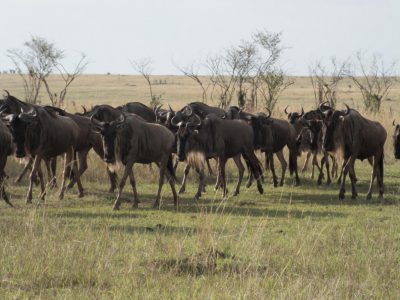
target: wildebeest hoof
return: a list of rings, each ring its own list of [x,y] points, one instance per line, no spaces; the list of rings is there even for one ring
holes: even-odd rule
[[[185,192],[185,188],[183,185],[179,190],[178,192],[179,194],[183,194]]]
[[[366,197],[366,200],[371,200],[372,196],[372,194],[368,193]]]
[[[135,208],[133,209],[138,208],[138,206],[139,202],[135,202],[132,204],[132,208]]]
[[[63,200],[64,196],[64,193],[60,193],[59,196],[59,200]]]
[[[80,198],[84,197],[84,193],[82,192],[80,193],[79,193],[78,197]]]
[[[284,182],[282,180],[279,184],[279,186],[283,186],[284,184]]]
[[[258,186],[258,190],[260,194],[263,194],[264,191],[262,186]]]
[[[344,193],[340,193],[339,196],[339,200],[344,200],[345,198],[345,197]]]
[[[351,199],[353,199],[353,200],[357,198],[358,195],[356,194],[352,194]]]
[[[152,207],[154,208],[152,209],[156,209],[160,208],[160,204],[157,200],[156,203],[155,201]]]
[[[32,199],[31,198],[27,198],[26,200],[26,204],[31,204],[32,203]]]
[[[327,180],[326,184],[329,185],[331,184],[331,180]]]
[[[120,209],[120,205],[119,204],[115,204],[113,208],[114,211],[115,209],[115,211]]]
[[[239,191],[235,191],[232,195],[232,196],[236,196],[239,195]]]
[[[116,189],[111,187],[108,191],[108,193],[114,193],[115,190]]]

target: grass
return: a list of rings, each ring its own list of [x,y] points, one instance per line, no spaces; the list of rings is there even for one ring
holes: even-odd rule
[[[34,205],[26,205],[24,199],[27,189],[27,181],[15,186],[12,180],[21,168],[11,157],[6,168],[9,178],[7,189],[16,208],[10,208],[0,201],[0,297],[6,299],[42,298],[85,299],[135,298],[152,299],[163,299],[300,298],[376,298],[395,299],[400,293],[400,207],[399,168],[392,155],[390,117],[388,111],[375,117],[384,123],[389,132],[386,155],[385,174],[385,203],[378,202],[376,191],[371,202],[365,200],[369,182],[370,168],[367,162],[356,162],[359,199],[350,200],[351,189],[348,183],[345,201],[338,201],[338,188],[337,184],[317,186],[307,172],[301,176],[302,184],[295,188],[289,176],[284,187],[273,188],[268,175],[265,185],[265,195],[258,195],[255,185],[247,190],[243,183],[240,196],[221,201],[221,191],[213,192],[214,177],[208,179],[207,191],[199,202],[193,202],[197,179],[191,175],[185,195],[180,196],[180,209],[175,213],[170,188],[164,184],[161,210],[150,209],[156,194],[157,167],[150,170],[148,166],[134,166],[141,203],[139,209],[131,209],[131,187],[126,185],[121,211],[111,211],[115,196],[107,192],[108,186],[103,164],[93,154],[89,159],[89,169],[83,178],[86,195],[83,199],[77,198],[77,190],[68,191],[63,201],[57,200],[57,191],[49,191],[45,203],[37,200],[38,188],[34,188]],[[90,76],[77,85],[76,90],[84,90],[83,85],[93,82],[92,90],[110,90],[97,93],[105,98],[111,90],[118,91],[118,95],[129,94],[128,88],[120,92],[117,85],[103,86],[106,76]],[[232,193],[237,174],[230,163],[228,189]],[[196,94],[195,90],[182,84],[185,92]],[[185,81],[178,76],[175,82]],[[119,80],[114,75],[109,80]],[[183,173],[180,166],[178,177]]]

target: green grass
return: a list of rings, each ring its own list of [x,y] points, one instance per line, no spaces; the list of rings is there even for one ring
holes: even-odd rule
[[[71,190],[63,201],[57,200],[56,191],[50,191],[45,203],[36,200],[32,206],[24,203],[26,185],[8,187],[15,209],[0,203],[0,293],[3,298],[123,298],[155,298],[159,299],[208,298],[397,298],[400,292],[400,216],[399,175],[396,164],[386,168],[386,204],[382,204],[374,198],[370,203],[365,200],[370,170],[365,162],[357,167],[359,200],[350,200],[349,187],[346,200],[342,202],[337,200],[338,188],[336,184],[318,186],[304,174],[302,186],[292,187],[288,177],[286,186],[274,189],[269,183],[265,183],[265,195],[258,195],[255,185],[249,189],[243,187],[240,196],[221,201],[221,192],[214,192],[211,185],[207,186],[207,192],[197,204],[192,199],[196,186],[192,183],[181,197],[179,212],[174,212],[171,193],[166,184],[163,190],[163,207],[159,210],[150,209],[157,187],[148,179],[139,179],[138,191],[141,202],[139,209],[131,209],[130,203],[124,202],[120,212],[111,211],[115,195],[108,194],[106,184],[88,180],[84,182],[87,194],[85,198],[78,200],[76,190]],[[124,196],[125,201],[131,200],[131,188],[127,184]],[[230,178],[229,188],[232,192],[235,178]]]
[[[214,178],[208,178],[207,192],[197,204],[192,198],[196,189],[196,176],[190,176],[186,193],[180,197],[180,209],[175,213],[170,188],[164,184],[162,209],[156,210],[150,209],[157,192],[157,167],[150,171],[148,166],[134,166],[141,203],[139,209],[131,209],[131,187],[126,184],[121,211],[111,211],[116,196],[108,193],[108,185],[104,164],[93,154],[89,155],[89,168],[82,178],[86,193],[84,199],[78,199],[76,190],[69,191],[63,201],[58,200],[56,191],[49,191],[45,203],[35,199],[33,205],[26,205],[24,200],[27,190],[27,180],[18,185],[12,183],[21,167],[10,157],[6,171],[9,177],[7,189],[16,208],[10,208],[0,200],[0,299],[42,298],[83,299],[117,298],[162,299],[299,298],[329,298],[333,299],[362,298],[396,299],[400,294],[400,179],[399,162],[394,161],[391,137],[393,131],[392,120],[398,116],[397,104],[400,100],[400,84],[396,84],[390,95],[391,101],[385,101],[383,112],[376,115],[366,114],[369,118],[380,121],[389,132],[385,148],[385,205],[376,200],[376,192],[371,202],[365,201],[371,169],[367,162],[357,162],[359,200],[350,200],[351,189],[348,182],[345,202],[338,200],[339,187],[335,184],[317,186],[315,180],[309,179],[309,173],[303,174],[301,187],[294,187],[288,176],[285,186],[274,189],[268,179],[264,186],[265,195],[258,195],[255,185],[248,190],[242,184],[241,195],[222,201],[221,191],[213,192]],[[138,76],[84,75],[74,82],[68,94],[68,110],[80,110],[80,105],[107,103],[117,106],[128,101],[141,101],[148,104],[149,94],[145,81]],[[154,93],[163,94],[164,103],[178,108],[190,101],[200,100],[200,90],[191,80],[178,76],[157,76],[156,79],[166,79],[169,84],[154,86]],[[309,77],[296,77],[296,83],[283,93],[274,116],[284,118],[283,109],[289,103],[291,110],[299,110],[301,105],[310,108],[314,103]],[[23,88],[17,75],[0,75],[0,86],[18,97],[23,97]],[[359,92],[345,83],[341,87],[338,96],[340,101],[362,108]],[[232,193],[237,172],[230,162],[228,168],[229,188]],[[50,82],[61,87],[59,77],[50,77]],[[46,96],[43,90],[39,99],[46,104]],[[38,187],[34,188],[34,197],[38,196]],[[183,174],[180,166],[177,177]]]

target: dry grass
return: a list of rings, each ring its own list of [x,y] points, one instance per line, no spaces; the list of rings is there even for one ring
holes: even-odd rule
[[[388,107],[399,102],[400,91],[397,85],[382,114],[370,117],[381,121],[388,130],[389,136],[386,152],[385,179],[387,204],[383,205],[375,200],[368,202],[364,200],[368,186],[370,168],[366,162],[357,162],[359,200],[337,201],[338,189],[337,184],[317,186],[314,180],[310,180],[308,172],[301,176],[302,185],[298,187],[291,186],[292,180],[287,178],[285,187],[274,189],[267,178],[264,195],[259,195],[254,186],[247,190],[243,185],[240,196],[221,201],[221,192],[213,192],[211,185],[198,203],[192,201],[196,188],[195,177],[191,177],[186,193],[180,197],[180,212],[174,212],[171,192],[166,184],[163,190],[163,207],[158,211],[150,208],[156,193],[157,167],[150,170],[148,166],[135,166],[139,197],[142,202],[139,209],[129,209],[125,202],[119,212],[110,211],[116,195],[107,194],[108,186],[103,163],[92,154],[89,159],[89,169],[82,179],[88,195],[78,200],[76,190],[68,192],[64,201],[57,201],[56,191],[49,191],[46,203],[38,202],[31,206],[25,205],[26,181],[17,187],[11,182],[20,168],[12,158],[6,168],[10,177],[7,188],[16,207],[12,209],[0,202],[0,297],[13,299],[34,298],[93,299],[128,298],[159,299],[170,298],[224,299],[251,298],[332,298],[380,298],[395,299],[400,293],[400,234],[399,187],[400,173],[393,157],[390,136],[392,132],[391,122],[398,112],[390,113]],[[71,89],[70,100],[79,104],[104,103],[119,104],[127,102],[147,99],[147,88],[139,77],[94,75],[81,77]],[[190,101],[199,100],[200,92],[192,82],[183,77],[163,76],[169,84],[156,87],[158,93],[164,92],[164,98],[176,108]],[[312,105],[312,91],[307,78],[297,78],[296,85],[284,95],[277,116],[287,102],[295,107]],[[16,77],[0,75],[0,86],[21,97],[22,91]],[[228,188],[232,191],[237,174],[230,163],[228,175]],[[352,96],[358,104],[357,92],[342,93],[346,103]],[[126,201],[131,199],[130,187],[126,185],[124,197]],[[216,178],[210,178],[208,182],[212,184]],[[178,177],[183,173],[180,166]]]

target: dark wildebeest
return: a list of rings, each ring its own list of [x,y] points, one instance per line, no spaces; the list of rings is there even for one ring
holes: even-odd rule
[[[273,177],[273,181],[275,188],[278,184],[277,177],[275,171],[273,159],[273,154],[276,154],[281,164],[282,171],[280,183],[279,183],[281,187],[283,185],[287,167],[287,163],[283,154],[283,149],[286,145],[289,150],[289,170],[291,175],[295,174],[295,183],[297,186],[300,182],[297,169],[297,159],[298,153],[296,145],[296,131],[294,127],[285,120],[278,119],[270,117],[270,111],[268,116],[263,113],[259,113],[254,116],[247,114],[244,118],[251,122],[253,127],[257,124],[259,135],[258,140],[260,150],[265,153],[265,158]],[[248,184],[251,185],[251,177]]]
[[[5,183],[4,181],[6,177],[5,170],[4,170],[6,165],[7,159],[8,156],[12,154],[14,149],[12,136],[7,126],[1,121],[0,122],[0,197],[4,199],[6,203],[12,206],[6,193],[5,188]]]
[[[23,102],[10,94],[6,89],[6,96],[2,103],[0,107],[0,113],[5,114],[14,114],[18,115],[22,110],[27,111],[31,110],[32,106],[41,107],[39,106]],[[48,175],[48,182],[51,183],[51,186],[56,186],[56,157],[55,157],[48,160],[44,159]],[[33,159],[31,156],[27,160],[23,170],[22,171],[15,181],[15,183],[19,183],[28,171],[32,169]]]
[[[346,105],[346,111],[340,111],[331,109],[324,112],[325,116],[323,130],[323,146],[326,151],[334,151],[339,149],[343,156],[344,161],[347,161],[343,170],[343,177],[339,195],[339,199],[344,199],[345,195],[345,183],[348,172],[349,174],[352,186],[352,199],[357,198],[354,164],[356,159],[363,160],[373,156],[373,168],[367,199],[371,199],[373,183],[376,176],[379,189],[379,198],[383,198],[384,188],[383,180],[384,174],[384,146],[387,135],[386,131],[382,125],[378,122],[372,121],[365,118],[355,110],[350,108]]]
[[[396,159],[400,159],[400,125],[398,124],[396,125],[395,121],[393,121],[393,125],[395,128],[394,137],[393,135],[394,145],[394,155]]]
[[[156,116],[154,110],[146,105],[139,102],[130,102],[118,107],[115,108],[118,110],[123,111],[121,112],[132,113],[138,115],[144,119],[145,121],[153,123],[156,122]]]
[[[198,190],[195,197],[197,199],[201,196],[202,188],[204,184],[203,162],[207,158],[218,157],[218,165],[219,171],[218,175],[217,186],[221,183],[224,199],[227,195],[225,175],[225,165],[227,160],[231,158],[243,156],[257,180],[257,186],[260,193],[263,194],[263,188],[261,182],[261,165],[254,153],[253,138],[253,131],[251,127],[242,120],[231,120],[221,119],[218,115],[212,114],[207,115],[203,120],[195,114],[187,122],[181,121],[178,123],[179,127],[177,135],[178,137],[178,158],[182,161],[187,159],[188,163],[194,166],[200,173],[200,180]],[[240,170],[238,183],[234,194],[238,193],[244,170],[243,165]]]
[[[97,133],[91,130],[91,122],[89,118],[75,114],[71,114],[59,108],[49,106],[45,106],[45,109],[54,111],[55,112],[62,116],[71,118],[80,128],[79,136],[74,146],[75,154],[77,155],[77,159],[79,163],[79,176],[81,177],[88,167],[87,162],[87,156],[89,152],[92,148],[103,161],[104,156],[103,147],[101,136]],[[107,166],[106,170],[110,180],[110,187],[109,192],[113,192],[116,187],[117,176],[114,171],[110,171]],[[72,188],[76,182],[74,174],[73,173],[71,177],[71,181],[66,188]]]
[[[120,205],[120,200],[124,186],[128,176],[129,176],[134,196],[132,205],[136,208],[139,202],[136,189],[134,174],[132,170],[134,163],[148,164],[154,162],[158,164],[160,171],[158,192],[153,207],[159,207],[160,203],[160,197],[164,179],[164,175],[166,175],[171,187],[174,199],[174,204],[177,209],[178,201],[174,183],[175,174],[173,168],[171,155],[174,146],[175,138],[173,134],[166,128],[158,124],[149,123],[145,121],[140,117],[132,114],[126,115],[120,112],[120,116],[115,120],[110,122],[104,121],[105,122],[97,121],[93,116],[91,119],[94,129],[98,131],[102,136],[104,148],[104,158],[105,162],[112,164],[117,161],[122,163],[125,166],[124,173],[121,179],[117,198],[114,205],[115,210],[119,209]]]
[[[6,116],[9,122],[16,146],[16,157],[23,157],[27,155],[35,157],[33,167],[30,176],[30,182],[28,192],[26,199],[28,203],[32,203],[32,190],[35,177],[39,175],[41,187],[41,198],[45,197],[45,188],[43,180],[43,175],[40,166],[41,159],[50,159],[59,155],[65,154],[63,178],[59,196],[61,200],[64,196],[66,179],[70,173],[71,164],[77,181],[79,192],[79,197],[83,197],[83,190],[77,168],[77,164],[73,163],[74,151],[74,145],[76,145],[80,130],[78,125],[70,118],[61,116],[42,107],[32,106],[31,110],[27,112],[23,112],[18,115],[13,114]]]

